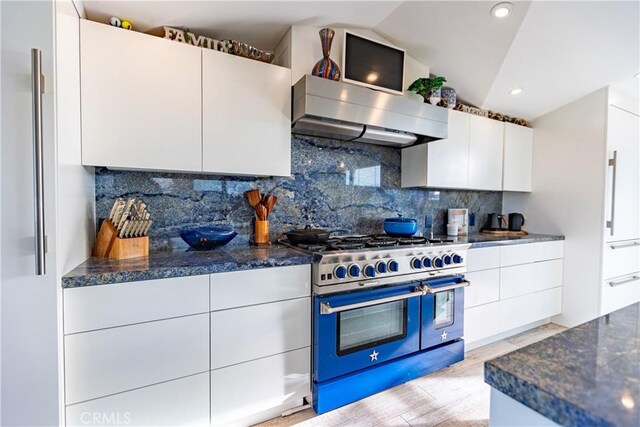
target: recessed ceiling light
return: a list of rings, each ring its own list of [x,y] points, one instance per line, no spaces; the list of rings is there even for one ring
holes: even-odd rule
[[[518,95],[522,93],[523,89],[521,87],[517,87],[517,88],[512,89],[508,92],[512,95]]]
[[[491,15],[497,18],[503,18],[508,16],[512,11],[514,7],[513,3],[504,2],[503,3],[499,3],[492,7],[491,11]]]

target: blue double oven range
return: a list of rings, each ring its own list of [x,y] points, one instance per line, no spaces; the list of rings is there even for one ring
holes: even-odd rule
[[[470,245],[441,241],[430,241],[420,237],[398,238],[383,236],[348,236],[331,240],[324,245],[303,246],[302,249],[315,253],[312,267],[313,299],[313,408],[319,414],[326,412],[463,360],[464,356],[463,330],[464,288],[470,284],[464,277],[466,269],[466,253]]]

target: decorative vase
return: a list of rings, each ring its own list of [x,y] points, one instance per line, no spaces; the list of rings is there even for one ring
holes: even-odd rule
[[[340,79],[341,72],[337,64],[329,58],[332,42],[335,32],[332,28],[324,28],[319,31],[323,54],[323,58],[315,64],[312,70],[312,75],[337,81]]]
[[[446,101],[446,106],[451,109],[455,108],[455,107],[457,103],[457,96],[456,92],[453,88],[447,87],[443,87],[441,90],[441,94],[442,98]]]
[[[432,90],[429,96],[429,101],[432,105],[436,105],[440,102],[441,98],[441,88],[440,88],[436,90]]]

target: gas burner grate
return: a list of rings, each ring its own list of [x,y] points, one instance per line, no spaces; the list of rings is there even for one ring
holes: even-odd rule
[[[322,252],[326,250],[327,249],[327,245],[315,244],[305,244],[301,243],[296,245],[298,247],[309,251],[318,252]]]
[[[338,238],[341,242],[350,243],[364,243],[370,240],[371,240],[372,237],[368,235],[355,235],[351,236],[347,236]]]
[[[331,244],[327,249],[332,250],[344,250],[361,249],[365,247],[365,244],[360,242],[359,242],[338,241]]]
[[[397,240],[393,239],[388,240],[386,239],[373,239],[367,242],[366,243],[366,247],[375,248],[387,247],[396,246],[398,242]]]
[[[401,237],[399,238],[398,239],[398,243],[401,245],[406,245],[423,244],[427,243],[427,239],[422,237]]]

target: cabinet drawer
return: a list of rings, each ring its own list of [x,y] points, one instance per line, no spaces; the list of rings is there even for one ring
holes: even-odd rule
[[[506,299],[539,291],[546,289],[562,286],[563,280],[562,276],[563,272],[563,259],[553,260],[501,268],[500,279],[500,299]]]
[[[482,305],[464,310],[464,338],[466,343],[472,343],[495,335],[503,331],[503,325],[500,324],[500,313],[499,315],[500,305],[499,301],[493,303]]]
[[[147,426],[200,426],[209,424],[209,372],[200,374],[94,400],[66,407],[66,425],[73,426],[102,425],[107,426],[120,425]]]
[[[285,410],[302,404],[302,399],[310,394],[310,352],[309,348],[302,349],[220,369],[211,372],[211,425],[219,425],[230,423],[237,425],[251,425],[280,415]]]
[[[602,287],[601,308],[601,315],[607,314],[611,312],[640,301],[640,273],[635,273],[613,279],[609,279],[605,280]]]
[[[603,276],[605,279],[617,277],[640,271],[640,240],[630,240],[617,242],[607,243],[604,248],[603,259]]]
[[[486,270],[468,273],[464,276],[471,282],[471,285],[465,289],[464,300],[465,309],[497,301],[500,297],[500,269],[492,269],[490,270]]]
[[[68,334],[111,327],[201,313],[209,312],[209,276],[196,276],[107,285],[64,289],[64,332]]]
[[[310,342],[311,314],[310,297],[220,311],[211,313],[211,368],[214,369],[309,346]]]
[[[506,266],[529,263],[554,259],[563,258],[564,241],[550,241],[544,242],[525,244],[520,244],[504,246],[500,247],[500,266]]]
[[[484,248],[470,249],[467,253],[467,272],[497,268],[500,266],[500,247],[488,247]]]
[[[311,265],[299,265],[297,266],[277,267],[212,274],[210,279],[211,287],[211,309],[212,311],[276,301],[310,296]]]
[[[500,323],[503,331],[505,331],[526,325],[559,314],[561,311],[562,287],[559,287],[500,301]]]
[[[209,313],[115,328],[69,335],[65,336],[65,364],[66,404],[76,403],[202,372],[209,370]]]

